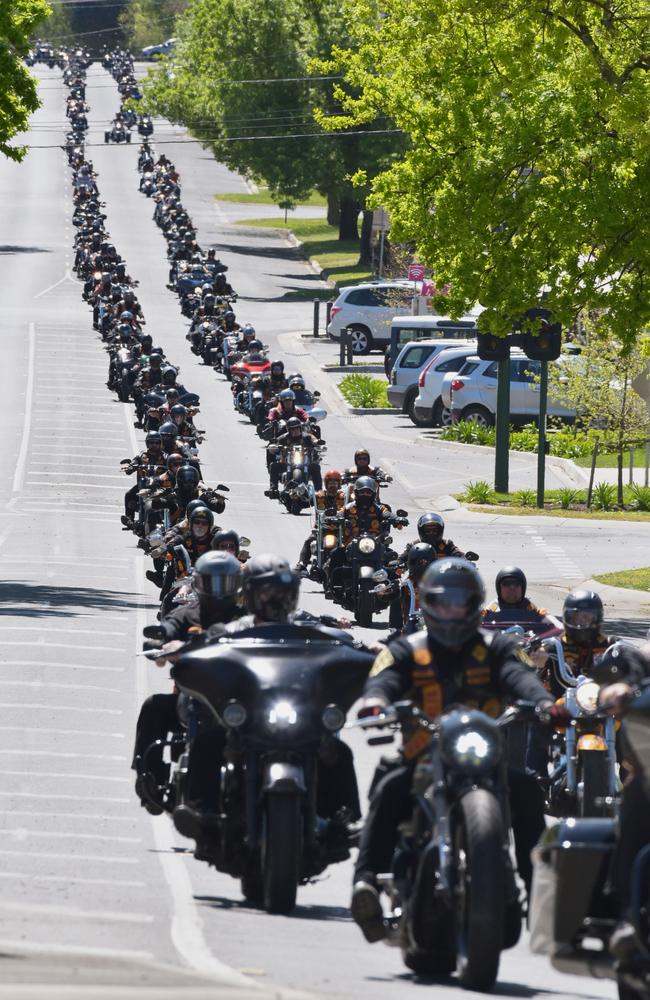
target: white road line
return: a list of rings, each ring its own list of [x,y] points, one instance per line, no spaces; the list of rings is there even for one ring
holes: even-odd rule
[[[80,478],[89,479],[99,478],[123,481],[123,477],[115,474],[103,474],[92,472],[89,467],[85,472],[81,473],[66,472],[65,485],[73,485],[66,481],[72,478]],[[45,476],[60,477],[60,471],[54,472],[47,472],[40,470],[26,473],[29,476]],[[41,465],[47,468],[53,463],[29,463],[32,465]]]
[[[61,628],[46,626],[40,624],[32,626],[14,625],[0,625],[0,631],[36,631],[55,634],[77,634],[92,635],[115,636],[124,636],[128,633],[120,631],[109,631],[89,629]]]
[[[89,910],[76,907],[58,906],[43,904],[34,904],[0,900],[0,911],[4,911],[45,916],[63,917],[67,919],[96,920],[120,923],[146,924],[153,923],[155,917],[150,914],[101,910]]]
[[[0,796],[15,799],[20,798],[40,800],[47,800],[70,801],[79,802],[79,795],[72,795],[52,793],[48,792],[42,793],[0,790]],[[93,803],[106,803],[123,805],[126,804],[132,804],[133,800],[129,798],[106,797],[96,796],[93,794],[90,801]]]
[[[28,331],[28,347],[27,378],[25,396],[25,406],[22,438],[13,481],[13,492],[18,493],[22,488],[30,438],[31,426],[34,380],[35,327],[35,323],[30,323]]]
[[[59,286],[68,280],[72,282],[76,285],[76,282],[69,270],[67,270],[63,277],[53,284],[44,289],[32,297],[36,300],[45,295]]]
[[[146,888],[146,882],[114,879],[100,879],[65,876],[57,876],[20,872],[6,872],[0,871],[0,878],[17,879],[30,881],[36,881],[69,884],[110,886],[134,888]],[[25,947],[24,941],[15,943],[13,947]],[[8,943],[0,940],[0,947],[5,947]],[[73,951],[84,951],[81,945]]]
[[[0,662],[0,669],[4,668],[27,667],[51,667],[56,669],[73,670],[78,670],[94,672],[99,672],[122,673],[126,671],[126,667],[116,667],[62,663],[53,663],[45,661],[24,661],[4,661]]]
[[[115,689],[102,686],[87,684],[82,684],[64,683],[46,680],[35,680],[29,681],[21,679],[11,678],[4,678],[2,686],[11,688],[16,687],[22,687],[38,689],[55,689],[102,692],[109,694],[122,694],[122,689]]]
[[[39,481],[30,478],[28,485],[29,487],[38,486],[42,486],[52,488],[56,488],[65,487],[71,485],[68,481],[54,482]],[[102,490],[106,491],[111,490],[117,490],[124,494],[124,486],[119,487],[108,485],[83,484],[82,490],[91,489]],[[77,493],[71,494],[59,493],[58,496],[73,498],[79,496],[83,497],[83,493]],[[33,474],[38,476],[38,473]]]
[[[111,733],[94,730],[61,729],[56,727],[24,726],[8,726],[0,725],[0,732],[15,732],[40,734],[56,735],[75,736],[93,736],[98,738],[125,739],[126,737],[124,733],[112,732]]]
[[[35,858],[43,858],[49,860],[69,860],[95,862],[111,864],[128,865],[139,865],[141,862],[139,858],[126,858],[118,856],[86,855],[78,854],[74,852],[65,853],[47,852],[37,852],[29,850],[28,859]],[[25,851],[0,848],[0,856],[13,857],[21,857],[25,859]]]
[[[0,774],[8,776],[38,778],[75,779],[89,781],[116,782],[122,784],[131,784],[130,778],[102,774],[98,775],[82,774],[62,772],[26,771],[19,771],[8,769],[0,769]]]
[[[84,820],[104,822],[123,822],[134,823],[133,816],[121,816],[96,814],[47,812],[20,810],[6,810],[0,809],[0,816],[4,815],[13,817],[18,816],[29,818],[47,818],[51,820],[62,819],[67,820],[71,819],[78,820]]]
[[[61,711],[83,713],[115,715],[115,716],[124,714],[123,710],[92,707],[88,707],[45,704],[8,702],[6,703],[0,703],[0,709],[26,709],[35,711],[39,710],[52,711]]]
[[[4,749],[1,756],[7,756],[11,755],[31,758],[37,756],[60,759],[93,760],[112,762],[124,762],[129,759],[123,755],[97,754],[90,754],[84,751],[83,753],[45,750],[41,749],[33,750],[22,747],[19,749]]]
[[[3,641],[2,647],[13,646],[43,646],[47,645],[47,649],[80,649],[85,651],[102,652],[116,652],[125,653],[124,648],[99,646],[87,646],[70,643],[53,643],[47,642],[43,639],[36,642],[24,639],[20,641]]]
[[[12,836],[23,840],[29,837],[42,838],[71,839],[105,842],[111,842],[129,844],[138,844],[142,843],[142,838],[93,834],[81,834],[74,832],[30,831],[24,828],[20,828],[10,829],[6,827],[2,829],[2,835]]]

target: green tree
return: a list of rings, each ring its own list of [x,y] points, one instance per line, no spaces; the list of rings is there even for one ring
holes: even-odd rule
[[[452,286],[447,304],[457,315],[478,300],[486,307],[482,325],[500,334],[545,291],[546,304],[567,327],[582,308],[593,310],[622,345],[630,344],[650,320],[650,298],[647,289],[650,256],[650,145],[647,140],[650,98],[650,11],[647,0],[547,0],[542,4],[502,0],[347,0],[345,12],[351,45],[338,47],[332,62],[347,79],[339,94],[346,116],[329,124],[369,123],[387,113],[411,140],[404,157],[373,180],[374,201],[390,211],[393,239],[416,241],[419,257],[432,267],[438,283]]]
[[[12,138],[27,128],[29,116],[39,105],[35,82],[22,61],[29,50],[29,40],[36,27],[48,14],[50,9],[44,0],[13,0],[10,4],[0,6],[0,152],[15,160],[23,159],[26,149],[9,145]]]
[[[623,504],[623,470],[625,445],[650,436],[650,417],[647,404],[639,393],[648,394],[648,359],[650,355],[650,339],[645,335],[627,349],[613,336],[607,334],[605,326],[591,318],[582,322],[583,338],[581,353],[574,357],[565,357],[556,364],[549,365],[549,392],[565,401],[576,410],[578,424],[586,428],[599,426],[615,444],[618,457],[618,503]]]
[[[55,3],[51,8],[51,12],[45,21],[37,26],[36,36],[43,41],[52,41],[54,45],[62,44],[61,40],[71,38],[74,32],[71,11],[73,9],[64,3]],[[64,40],[63,44],[67,44]]]
[[[362,168],[371,177],[380,158],[384,164],[395,148],[395,136],[374,136],[372,128],[355,127],[350,134],[330,137],[314,121],[314,109],[321,105],[325,114],[341,111],[329,80],[309,79],[321,75],[310,70],[310,60],[328,57],[334,39],[344,29],[338,6],[333,0],[286,0],[281,4],[268,0],[194,0],[177,22],[179,42],[173,58],[154,69],[144,89],[150,108],[188,126],[195,135],[212,148],[218,158],[233,169],[265,181],[278,204],[294,204],[315,188],[339,205],[339,226],[341,239],[358,238],[357,217],[366,191],[353,185],[352,176]]]
[[[136,52],[146,46],[159,43],[173,36],[175,19],[188,6],[188,0],[134,0],[120,13],[119,20],[124,29],[126,41],[129,47]]]

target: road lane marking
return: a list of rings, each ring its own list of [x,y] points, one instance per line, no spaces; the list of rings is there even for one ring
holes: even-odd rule
[[[59,906],[44,904],[35,904],[0,900],[0,910],[44,916],[61,916],[69,919],[98,920],[109,922],[143,924],[153,923],[155,919],[154,915],[141,913],[103,910],[90,910],[77,907]]]
[[[53,793],[40,793],[17,791],[0,790],[0,796],[12,798],[22,798],[40,800],[72,801],[79,802],[79,795],[72,795]],[[133,804],[132,798],[103,797],[92,794],[91,803],[120,804],[118,805]]]
[[[89,467],[85,472],[81,473],[70,472],[66,473],[66,478],[65,485],[73,485],[68,482],[69,478],[79,478],[90,479],[99,478],[124,481],[121,475],[94,473]],[[27,473],[28,476],[35,476],[60,477],[60,471],[54,472],[47,472],[40,469],[37,471]],[[47,468],[54,463],[29,463],[34,466],[37,465]],[[51,486],[56,484],[47,484]]]
[[[0,774],[7,776],[38,778],[73,779],[88,781],[96,781],[115,782],[125,784],[130,784],[131,779],[126,777],[120,777],[108,775],[94,775],[60,772],[26,771],[19,771],[7,769],[0,769]]]
[[[93,635],[116,636],[124,636],[128,633],[121,631],[111,631],[88,629],[64,628],[57,628],[40,624],[32,626],[28,625],[0,625],[0,631],[32,631],[36,630],[40,632],[56,634],[78,634]]]
[[[45,875],[21,872],[6,872],[0,871],[0,878],[13,878],[23,880],[70,884],[125,887],[132,888],[147,888],[146,882],[114,879],[106,879]],[[15,943],[15,946],[25,947],[24,941]],[[4,947],[8,943],[0,940],[0,947]],[[83,947],[79,947],[71,950],[84,951]]]
[[[24,476],[30,439],[32,412],[34,381],[35,327],[35,323],[30,323],[28,330],[28,347],[27,378],[25,394],[25,407],[23,425],[23,431],[12,487],[14,493],[20,492],[24,482]]]
[[[122,673],[126,671],[126,667],[118,667],[61,663],[55,663],[44,661],[24,661],[6,661],[0,662],[0,669],[4,668],[25,667],[52,667],[57,669],[78,670],[96,672],[101,672]]]
[[[54,735],[83,736],[93,736],[99,738],[126,739],[125,734],[113,732],[109,733],[95,730],[62,729],[55,727],[25,726],[10,726],[0,725],[0,732],[9,732],[32,733]]]
[[[49,860],[73,860],[83,862],[96,862],[109,864],[128,865],[137,865],[141,863],[140,858],[127,858],[119,856],[85,855],[72,852],[67,853],[30,851],[27,858],[41,858]],[[11,857],[20,857],[25,858],[25,852],[20,850],[16,850],[0,848],[0,856]]]
[[[29,487],[38,486],[42,486],[52,488],[60,488],[72,485],[67,480],[59,482],[54,482],[38,481],[30,478],[28,485]],[[119,487],[101,484],[96,485],[92,484],[83,484],[82,490],[92,489],[108,491],[109,490],[116,490],[124,494],[124,486]],[[79,497],[83,497],[84,493],[59,493],[58,496],[71,498]],[[30,474],[27,475],[38,475],[38,473]]]
[[[120,709],[110,709],[94,707],[85,707],[64,705],[42,704],[26,703],[8,702],[6,703],[0,703],[0,709],[20,709],[54,711],[61,711],[83,713],[118,715],[123,715],[124,711]]]
[[[93,760],[115,762],[126,762],[128,759],[125,755],[118,755],[88,754],[87,752],[69,752],[45,750],[31,750],[24,747],[20,749],[2,749],[2,756],[7,756],[12,755],[30,758],[38,756],[49,758],[83,760]]]
[[[42,646],[46,645],[50,649],[80,649],[85,651],[102,652],[114,652],[125,653],[124,648],[99,646],[88,646],[71,643],[53,643],[47,642],[43,639],[39,641],[32,641],[26,639],[19,641],[3,641],[2,647],[15,646]]]
[[[0,809],[0,816],[4,815],[9,816],[19,816],[27,818],[48,818],[52,820],[61,819],[87,820],[101,822],[124,822],[133,823],[135,819],[131,816],[121,816],[102,814],[93,814],[73,813],[47,812],[19,810]]]
[[[117,836],[93,834],[80,834],[72,832],[30,831],[24,828],[18,828],[12,829],[4,827],[1,834],[15,837],[23,840],[29,837],[38,837],[62,839],[67,838],[104,842],[109,842],[129,844],[142,844],[142,838],[135,837]]]

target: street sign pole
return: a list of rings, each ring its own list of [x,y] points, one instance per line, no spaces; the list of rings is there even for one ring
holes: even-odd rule
[[[510,406],[510,352],[508,348],[508,356],[503,360],[498,362],[497,386],[496,426],[494,487],[496,492],[508,494],[509,490],[509,428]]]
[[[538,431],[537,489],[537,507],[541,509],[544,507],[545,479],[546,439],[547,406],[548,388],[548,361],[541,361]]]

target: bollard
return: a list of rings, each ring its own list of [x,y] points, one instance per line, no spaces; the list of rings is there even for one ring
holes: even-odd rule
[[[340,333],[340,366],[351,365],[353,364],[352,341],[352,337],[348,328],[341,328]]]
[[[333,303],[333,300],[331,300],[326,303],[326,333],[331,321],[331,315]]]
[[[319,320],[320,300],[316,298],[313,303],[313,336],[317,339],[319,336]]]

